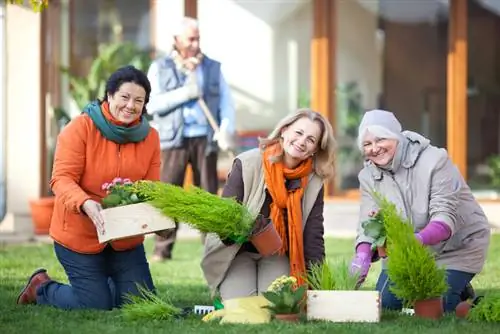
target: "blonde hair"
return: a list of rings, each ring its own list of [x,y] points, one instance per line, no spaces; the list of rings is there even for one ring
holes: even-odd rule
[[[336,141],[333,134],[333,130],[331,124],[319,113],[310,109],[303,108],[288,116],[279,121],[275,128],[269,135],[267,138],[259,138],[259,145],[262,151],[269,145],[276,143],[282,144],[282,140],[281,135],[284,129],[285,129],[300,119],[305,117],[314,122],[319,123],[321,131],[321,139],[314,157],[314,170],[317,175],[324,179],[329,179],[333,177],[335,172],[335,159]],[[283,158],[282,154],[281,156],[272,157],[274,161],[279,161]]]

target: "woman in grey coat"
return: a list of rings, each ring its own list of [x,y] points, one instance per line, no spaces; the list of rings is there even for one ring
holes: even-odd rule
[[[365,235],[361,223],[369,218],[378,209],[370,193],[373,189],[395,204],[413,224],[416,238],[435,252],[438,265],[443,265],[447,270],[447,281],[449,288],[443,299],[445,312],[454,311],[457,305],[465,296],[470,283],[474,276],[482,270],[490,240],[490,228],[486,217],[457,168],[450,159],[445,149],[432,146],[429,140],[414,132],[403,131],[400,123],[392,112],[380,110],[372,110],[365,114],[359,127],[358,145],[366,160],[365,166],[359,174],[361,196],[360,221],[356,243],[356,254],[353,260],[351,269],[360,273],[362,281],[366,277],[372,261],[379,257],[370,250],[373,239]],[[382,270],[375,288],[381,293],[382,308],[398,310],[402,308],[402,301],[395,297],[389,289],[390,283],[386,271],[386,260],[382,258]]]

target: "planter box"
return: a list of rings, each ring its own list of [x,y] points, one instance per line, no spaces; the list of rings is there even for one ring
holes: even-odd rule
[[[321,291],[309,290],[307,293],[307,320],[323,320],[335,322],[379,322],[381,315],[380,295],[378,291]]]
[[[98,234],[99,242],[102,243],[114,240],[152,233],[163,230],[171,229],[175,228],[175,221],[162,215],[160,211],[147,203],[140,203],[106,209],[101,211],[105,224],[105,235]]]

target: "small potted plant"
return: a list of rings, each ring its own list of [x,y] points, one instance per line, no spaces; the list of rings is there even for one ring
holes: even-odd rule
[[[413,227],[410,221],[402,219],[394,204],[383,198],[379,197],[379,203],[386,232],[388,256],[388,275],[393,285],[389,288],[397,297],[405,302],[407,307],[414,307],[415,315],[422,318],[439,319],[443,314],[442,295],[448,290],[445,268],[438,266],[433,255],[429,249],[421,244],[415,237]]]
[[[365,234],[365,235],[374,239],[374,241],[372,244],[372,250],[378,252],[379,257],[386,257],[386,232],[383,221],[382,217],[382,212],[379,211],[372,213],[371,217],[367,220],[361,223]]]
[[[292,276],[283,276],[278,278],[277,278],[263,295],[269,302],[271,304],[264,307],[269,309],[276,320],[291,322],[295,322],[299,321],[302,307],[305,301],[306,285],[297,286],[297,279]]]
[[[347,261],[343,260],[332,264],[326,260],[320,263],[313,264],[308,271],[306,279],[310,289],[307,293],[307,320],[324,320],[334,322],[379,322],[381,313],[380,300],[380,296],[378,291],[363,290],[357,290],[359,274],[352,274],[349,269],[349,265]]]
[[[473,322],[479,322],[500,323],[500,292],[490,292],[483,296],[479,296],[472,300],[463,302],[457,306],[457,314],[461,304],[464,309],[462,314],[457,316],[463,317]],[[469,305],[467,307],[463,307],[465,302]]]
[[[194,186],[185,188],[166,183],[149,181],[125,182],[120,181],[102,185],[107,190],[108,194],[103,200],[104,213],[107,225],[109,220],[114,221],[126,219],[132,220],[142,224],[146,216],[156,219],[147,223],[150,233],[153,227],[157,230],[161,230],[162,225],[168,228],[175,222],[183,222],[204,233],[215,233],[223,240],[230,240],[236,243],[253,242],[260,254],[264,256],[275,254],[281,247],[282,242],[273,224],[267,219],[257,219],[258,215],[251,213],[247,207],[242,205],[232,198],[223,198]],[[169,220],[172,224],[167,224],[166,221],[161,222],[159,216]],[[118,221],[119,226],[123,226],[123,222]],[[158,220],[161,224],[155,224]]]

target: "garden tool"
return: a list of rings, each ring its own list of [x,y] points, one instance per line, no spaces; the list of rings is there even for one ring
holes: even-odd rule
[[[218,134],[220,132],[220,128],[207,106],[206,103],[202,97],[200,97],[198,101],[201,108],[208,121],[214,132],[214,134]],[[235,153],[231,150],[227,150],[230,159],[233,160],[235,157]]]

